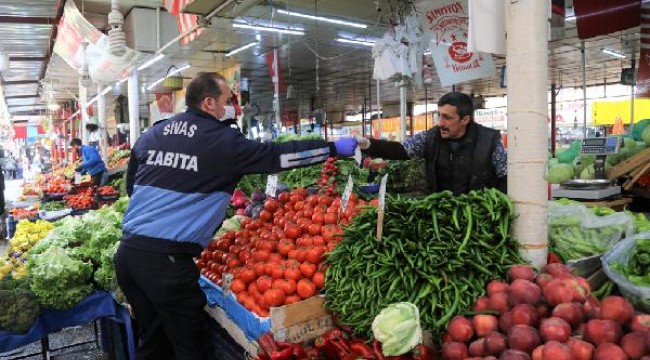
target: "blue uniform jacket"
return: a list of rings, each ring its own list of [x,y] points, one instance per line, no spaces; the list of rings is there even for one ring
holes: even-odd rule
[[[86,145],[82,145],[81,148],[82,157],[81,172],[83,174],[87,173],[92,176],[106,171],[105,165],[99,153],[95,147]]]
[[[243,134],[204,112],[194,109],[189,109],[183,113],[159,122],[140,137],[133,148],[127,174],[127,191],[131,197],[128,208],[123,220],[123,236],[122,245],[148,251],[197,255],[211,240],[213,235],[224,219],[232,193],[243,175],[255,173],[272,173],[323,162],[330,156],[335,156],[336,152],[334,145],[320,140],[290,142],[279,144],[263,144],[247,139]]]

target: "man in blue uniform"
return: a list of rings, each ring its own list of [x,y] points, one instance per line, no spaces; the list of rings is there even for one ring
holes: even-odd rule
[[[98,151],[94,146],[82,145],[82,141],[77,138],[73,138],[70,143],[70,146],[80,153],[82,157],[82,163],[76,169],[76,171],[82,174],[88,173],[91,177],[91,183],[95,186],[101,186],[101,180],[107,169]]]
[[[136,320],[142,329],[137,354],[138,359],[155,359],[198,360],[211,358],[208,317],[204,310],[206,299],[198,284],[199,271],[193,261],[208,244],[224,219],[231,195],[241,177],[253,173],[272,173],[323,162],[330,156],[352,156],[357,145],[355,140],[346,139],[333,143],[318,140],[290,142],[281,144],[261,144],[247,139],[239,131],[220,121],[234,117],[234,108],[228,104],[232,95],[223,76],[215,73],[199,73],[186,88],[186,111],[156,124],[140,137],[133,148],[127,172],[127,191],[131,198],[123,223],[123,237],[115,258],[117,280],[133,309]]]

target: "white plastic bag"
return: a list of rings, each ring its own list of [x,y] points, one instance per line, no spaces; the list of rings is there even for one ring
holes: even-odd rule
[[[650,232],[643,232],[627,238],[617,244],[607,253],[601,258],[603,269],[607,276],[617,285],[623,296],[633,304],[638,311],[650,312],[650,287],[645,287],[637,285],[628,280],[625,275],[613,269],[612,264],[619,262],[625,266],[631,253],[636,245],[636,240],[650,238]]]

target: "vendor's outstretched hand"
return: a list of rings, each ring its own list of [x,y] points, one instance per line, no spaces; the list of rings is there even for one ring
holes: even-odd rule
[[[347,137],[349,138],[340,138],[334,142],[337,152],[338,157],[350,157],[354,155],[357,145],[357,141],[353,138]]]

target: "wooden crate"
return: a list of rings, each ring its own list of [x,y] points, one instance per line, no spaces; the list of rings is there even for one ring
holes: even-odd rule
[[[271,331],[276,341],[298,343],[308,341],[326,333],[334,327],[332,317],[324,308],[325,296],[319,295],[294,304],[286,305],[281,307],[271,308]]]
[[[647,148],[640,151],[636,154],[609,169],[606,173],[608,179],[613,180],[632,171],[637,168],[642,167],[647,164],[650,160],[650,148]]]

